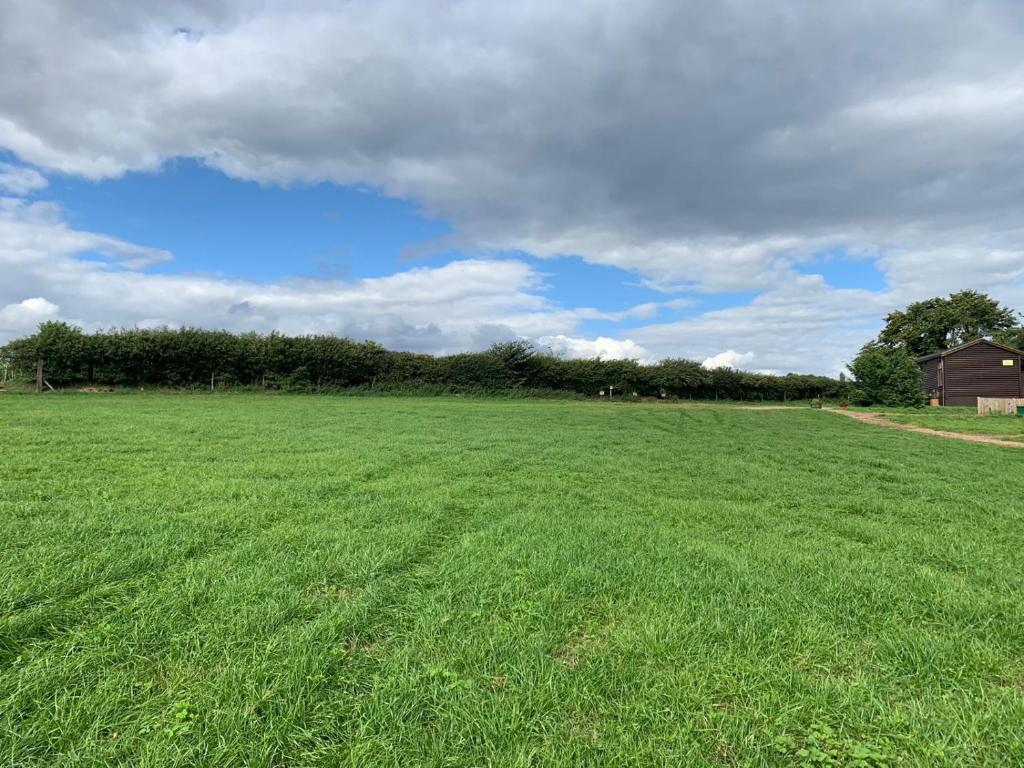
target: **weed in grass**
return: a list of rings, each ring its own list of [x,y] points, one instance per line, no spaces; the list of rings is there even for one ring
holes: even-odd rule
[[[838,731],[826,723],[814,720],[806,733],[796,737],[784,733],[774,738],[775,749],[792,764],[812,768],[889,768],[897,762],[895,749],[890,739],[880,738],[875,742],[863,741]]]

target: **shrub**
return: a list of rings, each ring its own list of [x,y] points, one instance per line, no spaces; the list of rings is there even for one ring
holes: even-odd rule
[[[876,342],[871,342],[864,346],[849,367],[855,379],[852,392],[854,402],[859,405],[876,405],[921,407],[925,401],[921,371],[914,359],[906,351],[886,347]]]

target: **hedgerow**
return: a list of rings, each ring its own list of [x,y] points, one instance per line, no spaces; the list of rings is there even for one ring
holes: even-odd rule
[[[56,387],[81,386],[257,388],[288,391],[326,392],[357,389],[438,393],[539,392],[594,396],[610,389],[622,396],[752,400],[792,400],[816,397],[843,397],[846,383],[822,376],[791,374],[781,376],[744,372],[729,368],[706,369],[692,359],[666,359],[650,365],[631,360],[567,359],[539,350],[524,340],[496,344],[486,351],[439,356],[387,350],[378,344],[324,335],[296,336],[218,331],[192,328],[114,329],[88,334],[66,323],[46,322],[33,335],[10,342],[0,350],[0,356],[25,378],[33,377],[37,360],[43,362],[46,381]]]

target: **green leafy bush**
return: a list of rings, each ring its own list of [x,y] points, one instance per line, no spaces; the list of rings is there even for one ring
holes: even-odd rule
[[[925,401],[921,370],[915,360],[906,351],[886,347],[876,342],[870,342],[864,346],[849,367],[855,379],[852,390],[852,401],[858,405],[874,405],[916,407],[922,406]]]

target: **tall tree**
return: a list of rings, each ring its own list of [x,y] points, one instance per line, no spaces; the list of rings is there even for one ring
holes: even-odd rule
[[[923,405],[925,399],[920,368],[908,352],[901,349],[886,347],[876,342],[868,342],[848,367],[856,380],[852,389],[852,400],[859,405],[910,406],[916,407]]]
[[[1017,349],[1024,350],[1024,327],[1018,327],[1005,330],[994,335],[995,340],[1003,344],[1013,347]]]
[[[983,293],[967,290],[952,294],[947,298],[939,297],[913,303],[904,310],[891,312],[886,318],[886,325],[877,340],[884,346],[905,351],[914,356],[926,355],[980,338],[994,335],[1012,328],[1019,323],[1017,313]]]

